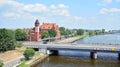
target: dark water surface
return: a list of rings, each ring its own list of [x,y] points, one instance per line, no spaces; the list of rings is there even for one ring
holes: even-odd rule
[[[116,53],[97,53],[98,57],[97,60],[91,59],[90,58],[90,52],[70,51],[59,51],[59,55],[57,56],[50,56],[37,65],[35,66],[38,67],[120,67],[120,61],[116,59],[118,59],[118,54]],[[82,43],[86,44],[87,42],[87,44],[92,43],[97,43],[101,44],[99,43],[104,44],[102,43],[107,44],[115,44],[120,45],[120,34],[110,34],[106,35],[102,35],[90,37],[87,37],[81,40],[79,40],[73,43],[81,44]]]
[[[111,60],[113,61],[105,60],[95,60],[86,58],[76,57],[61,56],[50,56],[50,57],[46,59],[41,63],[36,66],[39,67],[120,67],[120,62],[119,61],[115,61]]]

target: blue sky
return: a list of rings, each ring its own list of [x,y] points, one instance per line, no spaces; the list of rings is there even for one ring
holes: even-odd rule
[[[30,28],[34,26],[34,23],[36,19],[38,19],[41,25],[44,22],[55,23],[59,25],[59,26],[63,26],[67,28],[73,29],[74,28],[92,29],[108,29],[106,30],[115,29],[120,29],[120,0],[1,0],[0,3],[0,28],[8,28],[12,29],[19,28]]]

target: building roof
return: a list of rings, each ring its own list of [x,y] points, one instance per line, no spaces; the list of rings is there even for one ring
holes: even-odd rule
[[[58,26],[54,23],[44,23],[39,27],[42,29],[49,29],[56,28]]]

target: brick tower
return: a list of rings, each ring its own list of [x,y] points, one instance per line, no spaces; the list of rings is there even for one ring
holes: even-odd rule
[[[35,41],[39,41],[40,39],[39,27],[39,23],[38,18],[35,22],[35,31],[34,29],[35,33],[34,36],[35,38],[34,37]]]

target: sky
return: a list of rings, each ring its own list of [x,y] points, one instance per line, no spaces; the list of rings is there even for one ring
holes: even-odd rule
[[[63,26],[63,27],[71,29],[75,28],[90,29],[98,29],[115,30],[120,30],[120,0],[0,0],[0,28],[8,28],[12,29],[21,28],[30,28],[34,26],[34,23],[36,19],[38,19],[40,23],[40,24],[45,23],[55,23],[60,26],[59,27]]]

